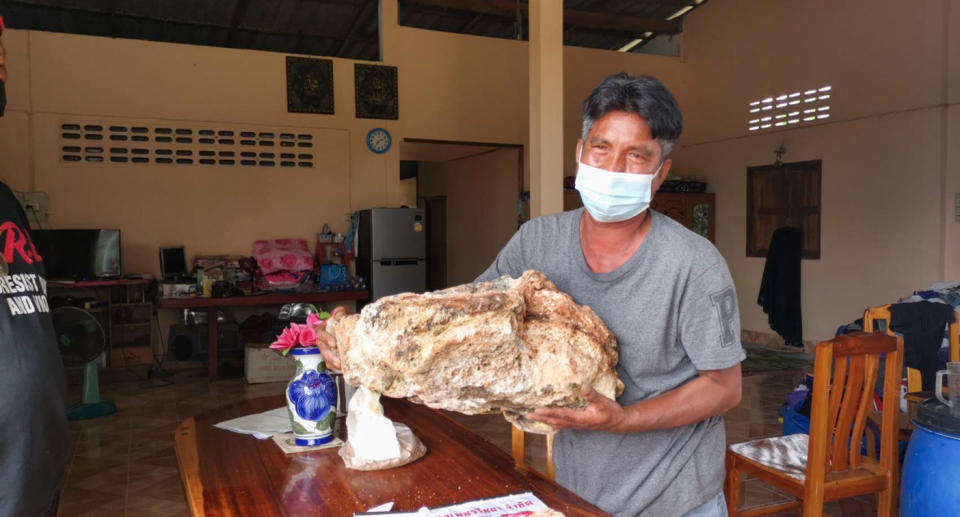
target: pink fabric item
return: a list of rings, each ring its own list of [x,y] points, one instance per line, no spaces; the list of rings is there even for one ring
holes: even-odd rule
[[[297,288],[304,275],[298,272],[294,273],[283,270],[268,275],[264,275],[263,280],[259,287],[263,290],[291,290]]]
[[[314,268],[314,260],[305,239],[276,239],[256,241],[253,246],[253,255],[263,273],[267,275],[281,271],[288,271],[295,272],[311,270]]]

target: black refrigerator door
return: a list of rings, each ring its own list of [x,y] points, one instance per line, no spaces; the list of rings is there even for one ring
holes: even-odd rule
[[[371,291],[371,299],[375,300],[385,296],[406,292],[422,293],[425,289],[426,283],[426,276],[425,261],[421,259],[387,259],[371,263],[371,270],[369,284]]]
[[[377,208],[360,211],[360,237],[357,256],[362,259],[377,260],[393,258],[424,258],[426,253],[424,219],[422,210],[411,208]]]

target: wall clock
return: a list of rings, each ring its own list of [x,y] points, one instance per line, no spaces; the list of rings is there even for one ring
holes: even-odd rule
[[[389,150],[392,142],[390,134],[385,128],[374,128],[367,134],[366,141],[368,149],[374,153],[383,154]]]

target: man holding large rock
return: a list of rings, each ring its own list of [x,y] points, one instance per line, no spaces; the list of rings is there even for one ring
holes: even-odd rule
[[[487,280],[503,274],[518,275],[526,269],[540,270],[577,303],[591,307],[617,338],[620,346],[617,373],[627,388],[615,401],[587,390],[587,409],[542,408],[526,416],[564,430],[555,439],[554,457],[558,482],[601,508],[616,515],[727,515],[723,498],[725,435],[721,414],[737,405],[741,397],[741,361],[745,358],[739,339],[739,317],[735,289],[725,260],[710,242],[648,206],[673,164],[668,156],[682,129],[682,117],[673,96],[657,79],[617,74],[602,81],[584,102],[582,138],[577,145],[578,167],[576,185],[586,208],[542,217],[524,224],[478,280]]]
[[[557,481],[593,504],[617,516],[726,516],[723,494],[725,435],[721,414],[739,404],[741,394],[740,362],[745,358],[739,339],[740,328],[736,292],[725,260],[710,242],[648,206],[671,167],[669,154],[682,129],[682,117],[673,95],[656,79],[619,74],[603,80],[584,102],[582,137],[577,146],[578,167],[576,185],[586,208],[544,216],[525,223],[476,281],[491,281],[505,274],[518,279],[527,269],[541,272],[577,304],[591,308],[620,344],[616,372],[626,389],[614,400],[584,386],[585,408],[543,407],[524,416],[561,430],[553,442]],[[339,366],[329,335],[323,334],[321,348],[332,367]]]

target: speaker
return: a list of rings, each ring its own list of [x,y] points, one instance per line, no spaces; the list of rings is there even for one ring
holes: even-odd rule
[[[170,354],[175,360],[182,361],[202,359],[207,359],[207,347],[208,329],[207,325],[172,324],[169,330],[168,349]],[[218,327],[218,355],[232,352],[241,353],[242,349],[239,328],[236,323],[220,323]]]

